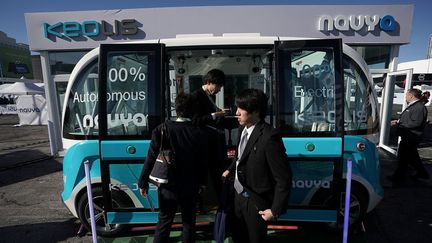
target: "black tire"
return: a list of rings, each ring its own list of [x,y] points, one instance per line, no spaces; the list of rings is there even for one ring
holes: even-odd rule
[[[111,237],[124,232],[127,228],[127,224],[105,224],[106,221],[104,212],[102,188],[100,187],[93,187],[92,190],[94,209],[96,224],[96,229],[97,235],[102,236],[106,236]],[[85,192],[80,198],[77,205],[78,211],[78,215],[81,222],[86,228],[91,233],[90,213],[89,213],[87,192]],[[113,207],[125,207],[130,206],[124,195],[120,194],[119,192],[113,191],[112,196]]]
[[[352,184],[351,188],[350,203],[350,208],[349,225],[352,226],[357,224],[361,222],[366,216],[368,205],[368,194],[362,186],[356,184]],[[329,190],[321,190],[316,193],[311,201],[311,204],[316,205],[331,205],[334,199]],[[338,213],[338,224],[334,223],[326,223],[330,228],[336,230],[341,230],[343,227],[344,214],[345,206],[345,192],[341,192],[341,200],[340,207]],[[343,186],[345,189],[345,184]]]

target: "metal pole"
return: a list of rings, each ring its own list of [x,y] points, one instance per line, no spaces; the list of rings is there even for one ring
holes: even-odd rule
[[[352,168],[352,160],[348,160],[347,163],[346,187],[345,204],[344,217],[343,236],[343,243],[347,243],[348,234],[349,222],[350,199],[351,189]]]
[[[95,222],[94,209],[92,193],[91,184],[90,171],[89,166],[89,162],[87,159],[85,162],[84,160],[84,165],[86,180],[87,190],[88,202],[90,215],[91,223],[91,227],[93,242],[96,243],[97,243],[96,223]]]

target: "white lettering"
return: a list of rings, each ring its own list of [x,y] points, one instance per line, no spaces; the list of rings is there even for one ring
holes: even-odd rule
[[[335,24],[335,29],[342,31],[348,31],[349,29],[349,20],[345,17],[347,16],[337,16],[335,19],[334,26]]]
[[[306,89],[306,87],[302,86],[294,86],[294,96],[295,98],[306,97],[316,97],[333,98],[334,96],[334,89],[332,88],[323,87],[318,89],[311,89],[313,88]]]
[[[90,128],[94,127],[94,122],[93,122],[94,120],[92,116],[87,114],[87,116],[86,114],[83,118],[83,123],[82,123],[84,128]]]
[[[349,19],[351,29],[358,31],[363,28],[364,24],[364,19],[365,17],[361,15],[356,18],[355,16],[351,15]],[[359,23],[356,23],[357,22]]]
[[[111,114],[107,114],[108,129],[112,127],[114,127],[122,125],[127,126],[131,123],[138,127],[147,126],[148,122],[148,115],[144,115],[143,113],[136,113],[133,115],[130,113],[126,114],[115,114],[112,116]],[[98,129],[98,115],[96,115],[93,119],[92,115],[87,114],[83,118],[82,123],[84,128],[91,128]]]
[[[98,95],[95,93],[91,93],[89,96],[90,103],[91,102],[97,102],[98,98]]]
[[[323,111],[314,111],[300,112],[296,110],[294,113],[295,118],[294,123],[309,121],[310,122],[320,122],[324,121],[328,123],[333,124],[335,123],[336,113],[334,110],[328,111],[327,113]],[[366,111],[354,111],[351,118],[351,115],[346,116],[344,120],[345,123],[351,123],[354,121],[357,123],[363,123],[367,122],[367,115]]]
[[[295,188],[321,188],[319,187],[326,188],[330,188],[330,181],[324,180],[300,180],[294,181],[293,179],[292,183],[292,187]]]
[[[95,125],[94,129],[99,129],[98,124],[98,115],[96,115],[94,119],[94,125]]]
[[[77,92],[75,92],[74,96],[73,103],[78,102],[80,102],[80,100]]]
[[[294,97],[299,98],[297,97],[302,97],[304,96],[303,87],[304,86],[295,86],[294,89]]]
[[[146,99],[146,95],[145,91],[141,91],[139,92],[139,96],[138,100],[145,100]]]
[[[378,23],[380,19],[381,18],[377,15],[372,16],[374,17],[366,16],[365,17],[365,22],[368,27],[368,31],[374,31],[375,29],[375,27]]]
[[[120,92],[114,92],[112,93],[111,94],[111,101],[121,101],[123,96],[124,95]]]
[[[136,113],[133,117],[133,123],[137,126],[147,126],[147,117],[148,115],[145,116],[144,114],[140,113]]]
[[[389,15],[385,16],[381,19],[379,15],[372,15],[374,16],[366,15],[357,15],[359,16],[351,15],[348,17],[343,15],[339,15],[334,18],[334,20],[331,16],[326,15],[319,17],[319,25],[318,29],[321,31],[325,31],[329,32],[335,29],[341,31],[350,31],[348,30],[361,31],[367,25],[367,31],[370,32],[374,31],[377,25],[381,22],[386,20],[390,23],[386,23],[381,29],[384,31],[390,31],[395,30],[393,26],[395,21],[393,17]],[[385,26],[390,26],[388,28]],[[382,22],[380,26],[384,24],[382,24]]]
[[[146,92],[144,91],[136,91],[134,92],[117,92],[107,93],[107,101],[123,101],[121,100],[127,101],[131,100],[136,101],[145,101],[146,97]],[[81,94],[77,92],[76,91],[73,95],[73,103],[86,103],[90,102],[94,103],[98,101],[98,94],[96,93],[85,93]]]
[[[333,22],[334,22],[332,17],[328,15],[324,15],[326,16],[322,16],[319,20],[319,30],[322,31],[333,31]],[[327,23],[327,28],[325,28],[325,23]]]

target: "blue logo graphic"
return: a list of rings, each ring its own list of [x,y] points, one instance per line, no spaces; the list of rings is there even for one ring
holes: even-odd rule
[[[115,20],[113,25],[107,22],[102,20],[100,23],[94,20],[84,21],[81,23],[75,21],[59,22],[51,25],[47,23],[43,23],[44,29],[44,36],[49,39],[57,37],[58,38],[74,38],[82,36],[92,37],[101,36],[135,35],[138,31],[138,22],[134,19],[126,19],[121,21]]]

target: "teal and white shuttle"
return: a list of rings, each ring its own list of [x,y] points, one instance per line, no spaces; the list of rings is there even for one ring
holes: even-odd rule
[[[152,130],[164,120],[176,118],[173,103],[178,92],[190,93],[201,87],[203,77],[210,69],[217,68],[226,73],[226,84],[216,98],[216,106],[235,109],[235,95],[244,89],[255,88],[263,90],[269,98],[267,122],[281,129],[286,150],[293,172],[292,190],[287,213],[280,217],[278,221],[306,221],[338,223],[343,212],[347,160],[352,160],[353,169],[350,211],[350,223],[362,220],[368,212],[375,208],[383,196],[379,175],[380,167],[376,145],[379,135],[379,117],[377,97],[373,87],[373,81],[366,63],[355,50],[342,43],[341,39],[314,39],[266,37],[255,34],[227,34],[219,37],[204,35],[183,35],[176,38],[120,44],[104,44],[85,55],[77,64],[71,74],[65,97],[62,115],[63,144],[67,150],[63,163],[64,188],[61,195],[66,207],[88,227],[90,223],[83,162],[89,161],[91,165],[91,176],[98,235],[114,235],[127,228],[128,224],[153,223],[157,221],[157,187],[151,187],[148,198],[141,197],[137,182],[147,154]],[[233,125],[225,130],[229,156],[233,156],[238,140],[238,127],[234,120]],[[199,215],[198,220],[210,221],[214,218],[211,214]]]

